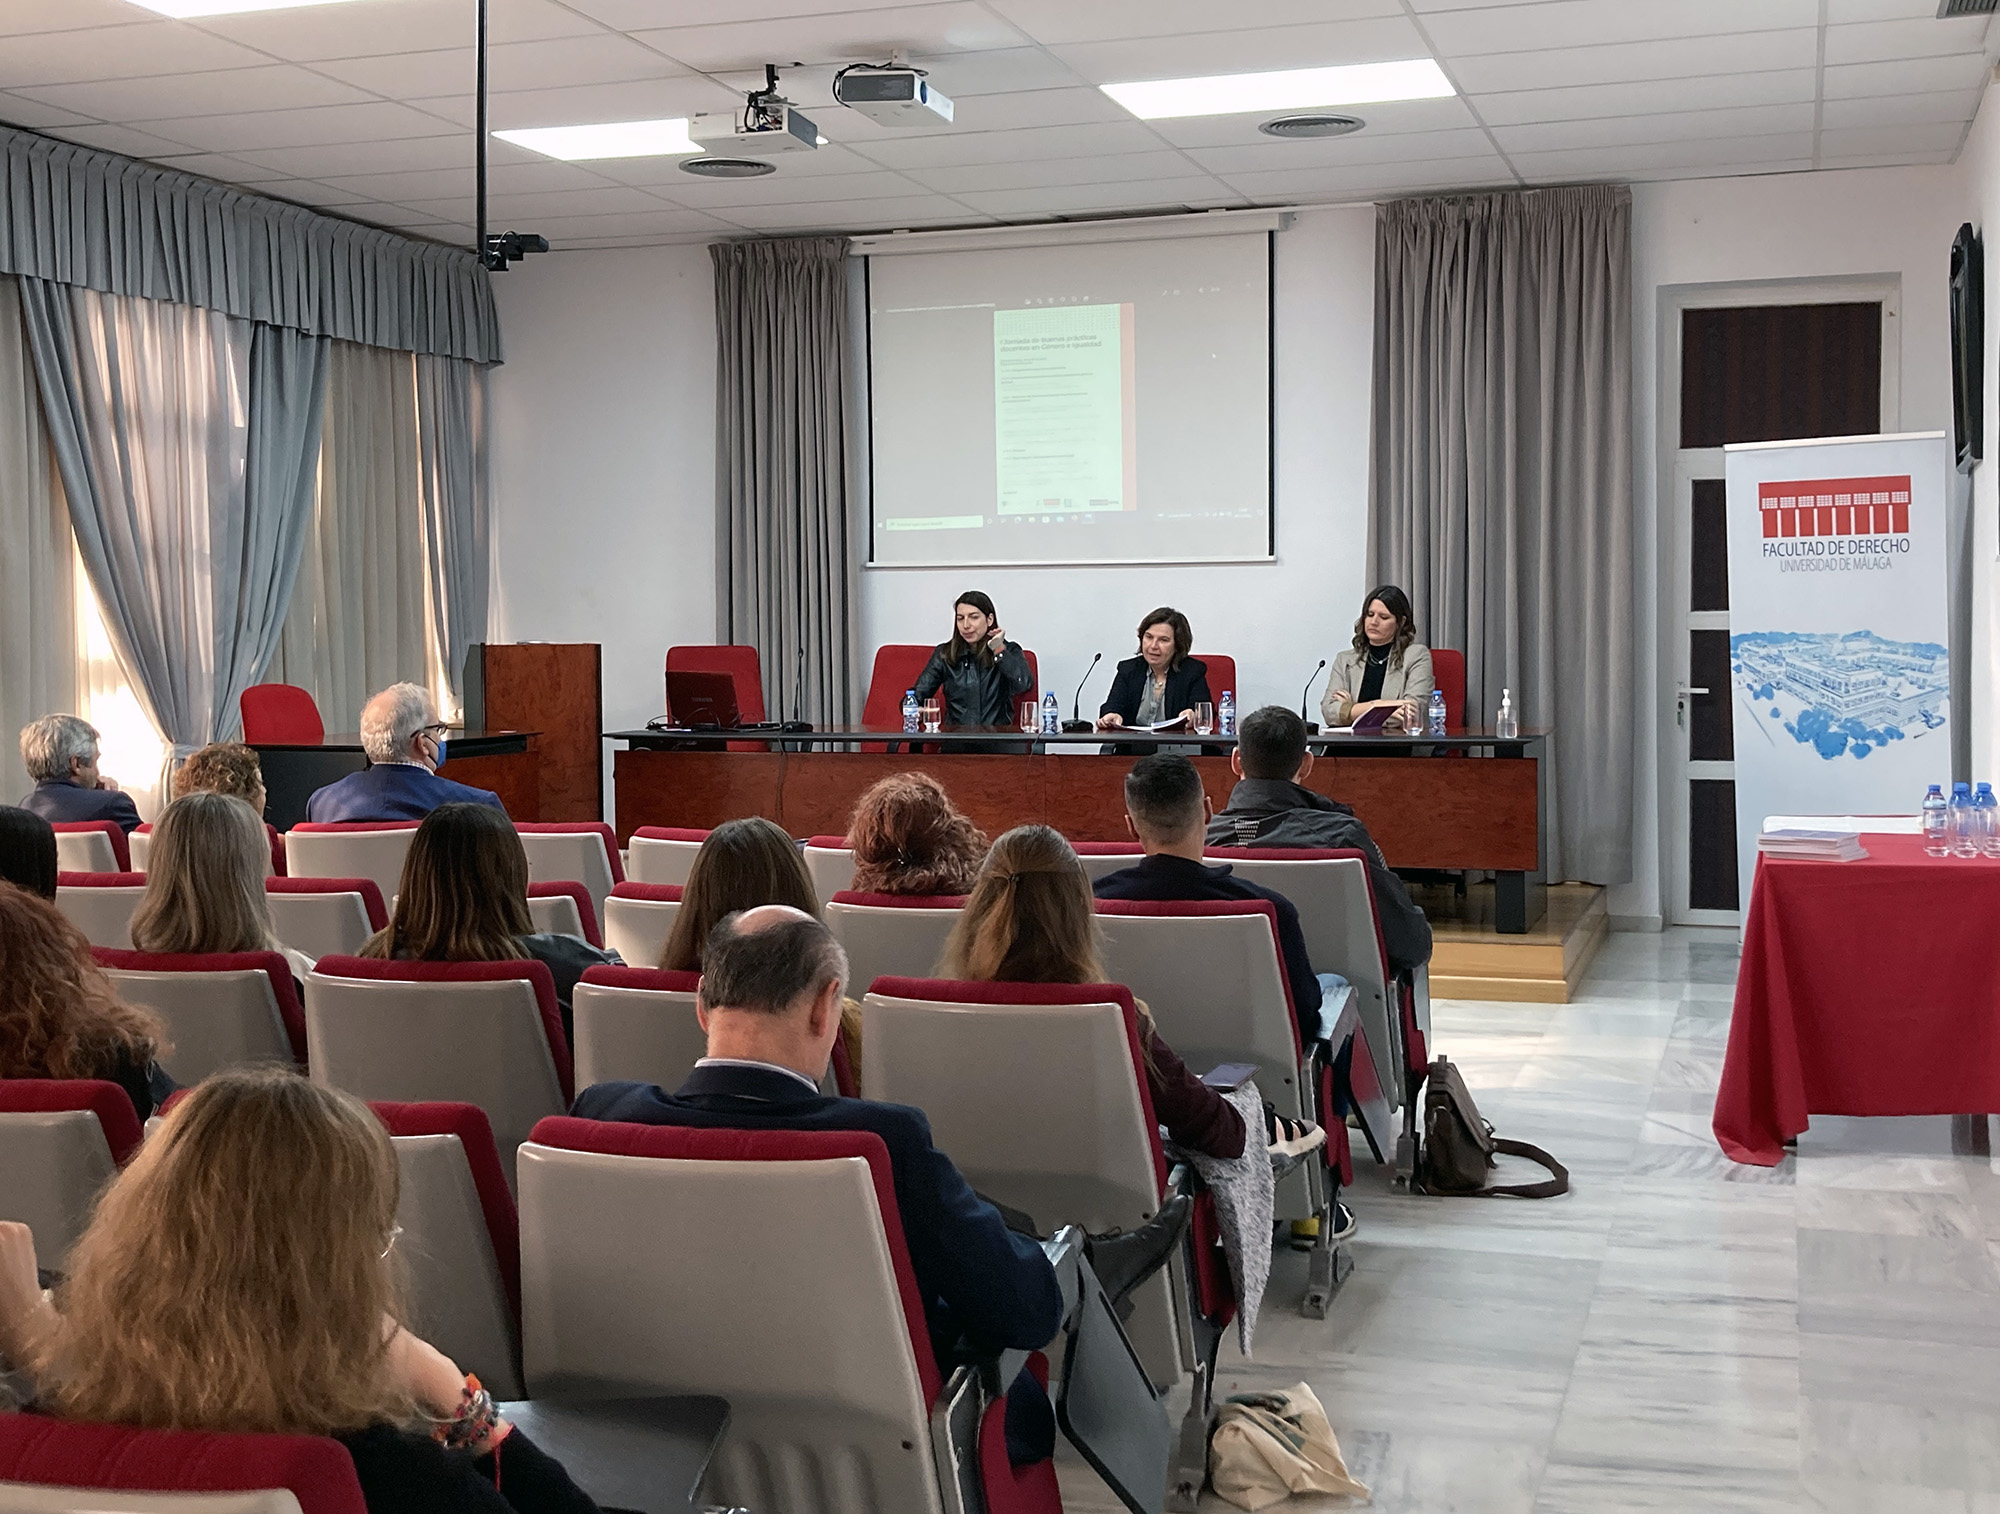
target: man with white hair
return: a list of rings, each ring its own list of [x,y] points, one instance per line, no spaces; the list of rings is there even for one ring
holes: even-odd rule
[[[100,734],[91,724],[71,714],[50,714],[33,721],[21,731],[20,748],[24,765],[37,787],[21,801],[21,805],[53,824],[111,820],[129,834],[141,821],[132,799],[98,769]]]
[[[307,804],[307,820],[318,823],[420,820],[446,802],[478,803],[504,809],[497,794],[439,777],[437,769],[444,763],[447,727],[439,718],[430,694],[420,685],[399,682],[372,697],[362,711],[360,729],[363,750],[372,765],[313,792]]]

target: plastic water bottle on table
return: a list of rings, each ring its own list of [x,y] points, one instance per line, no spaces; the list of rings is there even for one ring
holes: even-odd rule
[[[902,722],[902,729],[905,734],[916,734],[920,732],[920,712],[914,689],[908,689],[901,706]]]
[[[1974,798],[1974,807],[1978,848],[1982,855],[1991,858],[2000,858],[2000,797],[1995,796],[1991,782],[1978,782]]]
[[[1234,736],[1236,732],[1236,705],[1233,691],[1226,689],[1221,693],[1217,708],[1218,716],[1218,734],[1225,736]]]
[[[1979,853],[1979,841],[1975,827],[1976,822],[1970,783],[1962,781],[1954,783],[1948,809],[1949,824],[1948,831],[1953,855],[1963,858],[1976,857]]]
[[[1051,690],[1044,694],[1041,704],[1041,735],[1060,735],[1061,723],[1059,704],[1055,691]]]
[[[1441,690],[1434,688],[1429,701],[1427,734],[1441,737],[1447,733],[1447,710],[1445,698]]]
[[[1941,785],[1931,784],[1922,803],[1922,822],[1924,849],[1927,855],[1941,857],[1950,855],[1950,844],[1948,806]]]

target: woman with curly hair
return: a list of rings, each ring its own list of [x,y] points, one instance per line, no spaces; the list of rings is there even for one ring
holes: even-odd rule
[[[258,752],[242,742],[213,743],[194,751],[174,773],[171,782],[172,797],[177,800],[192,793],[207,792],[226,794],[244,800],[262,820],[268,802]],[[282,834],[266,821],[265,829],[271,855],[270,874],[277,876],[286,875],[286,857]]]
[[[156,1064],[170,1049],[163,1024],[150,1011],[119,1000],[107,975],[95,964],[86,937],[51,903],[8,884],[0,884],[0,1078],[97,1079],[115,1082],[127,1091],[142,1122],[177,1086]]]
[[[965,895],[970,889],[989,845],[986,836],[954,807],[943,786],[927,774],[908,772],[886,776],[868,789],[857,802],[846,841],[856,861],[852,890],[901,895]]]

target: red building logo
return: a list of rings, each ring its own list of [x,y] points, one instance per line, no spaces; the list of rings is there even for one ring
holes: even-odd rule
[[[1894,476],[1763,482],[1758,485],[1763,538],[1889,535],[1907,535],[1909,528],[1910,476]]]

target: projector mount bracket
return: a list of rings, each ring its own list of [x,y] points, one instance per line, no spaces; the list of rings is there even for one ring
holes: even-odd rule
[[[505,272],[511,263],[522,260],[527,254],[549,251],[548,239],[537,233],[512,231],[493,233],[488,232],[488,0],[476,0],[476,160],[475,171],[477,239],[475,251],[483,267],[490,272]]]

